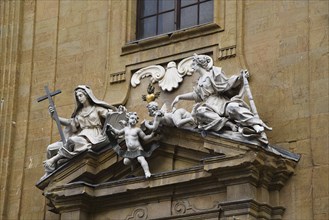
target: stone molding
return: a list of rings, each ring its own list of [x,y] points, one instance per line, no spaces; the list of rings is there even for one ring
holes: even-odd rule
[[[184,161],[190,161],[191,166],[182,169],[160,172],[155,172],[151,179],[145,180],[143,176],[130,178],[114,177],[115,170],[128,169],[113,159],[111,149],[100,154],[96,154],[88,151],[76,158],[75,163],[68,163],[65,168],[59,169],[46,181],[39,183],[38,187],[44,189],[44,194],[49,201],[48,206],[53,212],[64,213],[79,209],[87,213],[104,212],[111,210],[123,210],[134,205],[139,204],[125,219],[168,219],[177,216],[183,219],[191,219],[196,216],[203,218],[218,216],[226,217],[239,216],[252,216],[256,218],[273,219],[282,219],[284,209],[275,198],[288,179],[294,172],[297,161],[289,159],[263,148],[220,138],[210,135],[204,138],[188,130],[175,129],[173,135],[162,141],[160,147],[152,160],[156,161],[158,156],[173,158]],[[170,215],[155,217],[154,209],[147,207],[154,206],[160,208],[162,201],[171,201],[171,205],[167,210]],[[201,197],[206,198],[207,208],[197,208],[190,199]],[[212,195],[224,195],[222,200],[213,200]],[[225,154],[217,153],[220,149],[224,149]],[[183,139],[194,140],[188,142]],[[103,177],[99,178],[100,172]],[[177,145],[172,145],[173,141]],[[97,164],[97,160],[102,162]],[[124,171],[121,175],[126,175]]]
[[[124,82],[126,78],[125,75],[126,74],[123,70],[123,72],[113,73],[110,74],[110,82],[111,84],[116,83]]]
[[[223,48],[219,48],[219,58],[218,56],[219,60],[221,60],[231,58],[236,56],[236,45],[234,45],[229,47]]]
[[[272,207],[267,204],[256,202],[257,201],[250,199],[246,199],[248,200],[242,200],[231,202],[223,202],[219,204],[222,208],[224,214],[224,218],[232,217],[240,215],[243,213],[251,216],[255,218],[256,219],[282,219],[285,208],[281,206]]]
[[[126,44],[122,47],[122,54],[123,56],[147,50],[153,49],[158,47],[167,45],[183,41],[190,39],[201,37],[223,31],[222,27],[215,23],[206,24],[181,30],[176,31],[171,33],[159,35],[152,37],[144,39],[133,41]]]

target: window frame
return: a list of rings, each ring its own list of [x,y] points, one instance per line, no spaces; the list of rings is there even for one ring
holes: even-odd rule
[[[189,4],[182,6],[181,1],[182,0],[174,0],[174,9],[170,9],[163,11],[159,12],[159,1],[162,1],[160,0],[155,0],[157,1],[156,12],[146,16],[141,16],[143,8],[142,5],[144,0],[137,0],[137,4],[136,23],[136,40],[141,40],[165,34],[169,34],[178,31],[198,26],[204,25],[215,22],[215,11],[214,13],[215,5],[215,1],[217,0],[197,0],[195,3]],[[197,24],[181,28],[181,21],[182,9],[190,7],[194,7],[192,6],[197,6]],[[173,11],[174,13],[174,30],[166,32],[160,33],[159,32],[159,16],[167,13]],[[154,35],[146,36],[146,38],[143,32],[143,37],[141,31],[142,30],[141,25],[143,20],[147,18],[151,18],[152,17],[156,17],[155,33]],[[201,4],[203,4],[212,1],[213,6],[212,17],[210,21],[209,22],[201,23],[200,25],[200,10]]]
[[[125,37],[125,42],[121,49],[121,56],[127,56],[135,54],[139,52],[153,50],[160,47],[169,45],[174,44],[178,42],[191,40],[195,38],[212,35],[225,30],[225,17],[226,9],[227,5],[226,0],[214,0],[214,6],[213,13],[214,21],[211,23],[196,26],[178,30],[173,32],[163,34],[141,39],[137,39],[136,30],[137,32],[137,0],[126,0],[127,4],[127,16],[125,22],[127,28],[122,30]]]

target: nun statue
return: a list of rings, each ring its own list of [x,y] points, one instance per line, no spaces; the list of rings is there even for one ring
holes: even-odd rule
[[[107,115],[117,111],[116,107],[112,106],[107,103],[96,98],[90,88],[85,85],[80,85],[75,88],[74,94],[75,94],[76,107],[71,117],[72,118],[65,118],[59,117],[60,124],[65,127],[64,131],[64,135],[66,139],[66,143],[64,145],[62,141],[55,142],[47,147],[47,160],[43,161],[45,169],[47,175],[54,171],[58,165],[58,161],[63,159],[65,161],[86,150],[91,149],[105,142],[108,142],[108,138],[102,131]],[[49,107],[49,111],[53,119],[54,112],[53,108]]]

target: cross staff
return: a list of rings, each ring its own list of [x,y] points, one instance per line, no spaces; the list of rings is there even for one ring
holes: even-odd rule
[[[45,88],[46,95],[38,98],[37,101],[40,102],[44,100],[48,99],[49,103],[49,104],[52,108],[54,110],[53,114],[53,118],[55,119],[59,133],[61,137],[61,139],[63,143],[64,146],[66,142],[66,141],[62,128],[60,122],[56,109],[54,103],[51,97],[61,93],[61,91],[59,90],[57,90],[51,93],[49,90],[47,85],[43,88]]]

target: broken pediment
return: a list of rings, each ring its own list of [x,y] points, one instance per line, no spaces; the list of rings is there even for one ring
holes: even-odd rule
[[[163,127],[163,138],[158,141],[159,146],[147,160],[152,174],[151,178],[145,179],[143,170],[138,163],[133,172],[130,167],[124,165],[122,160],[110,146],[99,152],[87,151],[75,157],[55,170],[52,174],[41,180],[37,184],[49,201],[48,205],[50,210],[61,214],[62,219],[67,218],[68,214],[96,219],[175,219],[193,219],[197,218],[208,219],[216,217],[225,218],[234,216],[270,219],[281,219],[285,208],[280,206],[279,191],[294,172],[299,156],[270,145],[266,148],[247,143],[229,139],[213,133],[203,136],[195,130]]]

